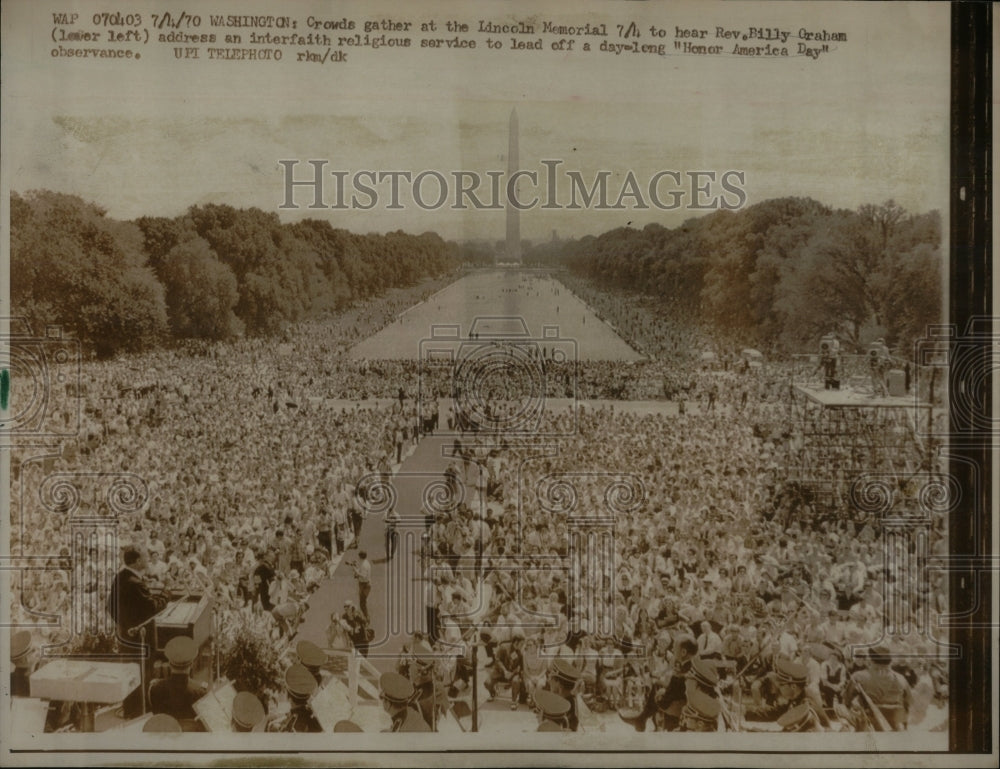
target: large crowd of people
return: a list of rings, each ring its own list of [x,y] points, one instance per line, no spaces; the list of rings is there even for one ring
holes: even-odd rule
[[[437,605],[441,621],[461,626],[475,606],[479,630],[488,627],[492,645],[519,641],[521,647],[541,651],[547,665],[564,656],[589,673],[583,692],[593,706],[623,709],[637,692],[661,702],[688,643],[695,659],[712,660],[720,672],[719,695],[723,703],[745,702],[747,713],[766,714],[779,695],[766,686],[782,659],[809,671],[803,687],[831,715],[847,705],[851,675],[866,665],[863,649],[881,642],[887,613],[917,629],[921,617],[939,616],[947,607],[947,587],[942,575],[925,583],[912,556],[917,543],[889,543],[874,522],[857,523],[849,514],[831,522],[777,515],[774,495],[781,473],[750,426],[717,412],[668,416],[609,406],[581,415],[576,432],[562,439],[558,456],[528,462],[510,446],[477,456],[489,475],[483,514],[469,504],[439,515],[431,530],[439,579]],[[946,697],[946,668],[933,641],[917,631],[893,641],[894,651],[906,658],[897,667],[919,694],[908,723],[916,728],[928,706]],[[572,534],[586,529],[588,518],[602,518],[615,553],[602,559]],[[927,533],[931,553],[945,553],[944,517],[934,520]],[[641,485],[627,495],[628,507],[614,504],[615,483],[630,476]],[[532,677],[524,661],[511,694],[516,702]],[[470,592],[476,568],[484,574],[483,589]],[[639,710],[651,716],[664,710],[643,703]],[[888,562],[909,564],[903,571],[887,569]]]
[[[570,286],[649,359],[633,364],[544,362],[547,399],[562,399],[542,414],[542,432],[557,436],[558,452],[526,460],[507,436],[478,431],[464,419],[449,374],[413,361],[356,361],[346,351],[436,287],[372,300],[335,318],[301,324],[277,342],[251,339],[82,364],[80,438],[65,445],[61,455],[14,465],[11,552],[51,555],[53,568],[19,572],[11,596],[11,621],[37,625],[37,618],[83,612],[79,621],[34,631],[35,644],[84,646],[109,625],[105,599],[126,547],[146,552],[145,577],[175,594],[212,594],[222,638],[249,626],[289,651],[310,595],[328,579],[361,533],[355,483],[372,472],[388,476],[423,435],[440,426],[469,431],[476,454],[459,438],[448,482],[472,484],[480,467],[483,481],[462,505],[428,514],[432,590],[427,635],[410,643],[398,666],[419,692],[445,692],[443,699],[421,695],[423,721],[433,726],[440,708],[469,691],[472,659],[452,651],[480,645],[489,697],[510,697],[512,707],[552,708],[563,728],[578,729],[588,711],[613,710],[637,729],[747,728],[747,722],[802,724],[788,714],[809,703],[812,729],[859,722],[859,682],[888,658],[880,643],[892,646],[892,674],[906,681],[906,727],[928,729],[927,711],[947,701],[947,669],[931,634],[921,633],[948,607],[945,574],[922,575],[914,541],[891,540],[873,520],[810,515],[807,498],[789,496],[780,452],[787,448],[788,371],[780,364],[757,366],[671,315],[637,309],[580,283]],[[346,612],[331,623],[331,646],[363,648],[368,638],[364,612]],[[70,544],[74,519],[105,520],[114,536],[93,536],[82,563]],[[926,524],[928,554],[947,553],[943,513]],[[608,401],[670,400],[670,407],[638,409]],[[48,487],[48,477],[72,473],[73,492]],[[885,617],[914,631],[885,638]],[[500,394],[491,406],[498,415],[511,406]],[[717,349],[709,365],[693,353]],[[579,400],[596,402],[574,414],[570,406]]]
[[[401,310],[440,288],[440,281],[361,303],[341,315],[292,329],[284,341],[255,339],[150,352],[105,362],[83,361],[79,386],[50,404],[64,411],[47,415],[51,423],[65,426],[79,419],[78,437],[63,444],[60,456],[19,464],[31,450],[14,452],[11,552],[51,556],[52,569],[22,571],[11,597],[12,620],[36,625],[39,616],[68,614],[72,605],[85,614],[75,626],[96,633],[107,627],[103,597],[120,562],[120,549],[130,544],[141,545],[150,553],[150,577],[177,592],[201,593],[211,584],[224,626],[241,624],[259,561],[275,549],[279,574],[267,607],[283,603],[328,576],[337,555],[354,536],[345,515],[358,477],[376,469],[389,467],[416,438],[416,403],[362,401],[325,363],[340,360],[353,343],[392,322]],[[107,520],[109,536],[93,536],[74,588],[95,597],[93,601],[73,596],[70,570],[60,568],[71,559],[71,521],[81,518]],[[80,635],[65,623],[38,630],[38,641],[48,646],[80,643]],[[44,479],[55,474],[64,481],[48,486]],[[83,466],[100,472],[75,472]]]

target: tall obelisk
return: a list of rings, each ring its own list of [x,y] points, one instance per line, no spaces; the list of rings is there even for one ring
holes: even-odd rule
[[[511,263],[521,263],[521,251],[519,217],[520,210],[511,204],[510,196],[508,194],[506,202],[506,262]],[[509,121],[509,141],[507,179],[509,180],[519,169],[518,148],[518,119],[515,107],[511,113]],[[513,193],[517,196],[516,184]]]

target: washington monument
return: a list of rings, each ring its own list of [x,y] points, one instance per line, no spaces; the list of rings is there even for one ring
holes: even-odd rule
[[[511,205],[509,195],[506,204],[506,238],[505,261],[509,263],[515,263],[520,264],[522,259],[520,238],[519,209]],[[508,179],[519,170],[518,143],[518,119],[515,107],[511,112],[509,122]]]

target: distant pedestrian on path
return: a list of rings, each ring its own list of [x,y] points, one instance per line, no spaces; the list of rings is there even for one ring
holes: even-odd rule
[[[370,562],[367,557],[367,552],[363,550],[359,552],[359,561],[353,564],[353,569],[358,588],[359,608],[366,618],[370,620],[367,602],[368,597],[371,591],[371,585],[372,567]]]
[[[391,561],[395,554],[398,544],[398,525],[400,521],[400,516],[394,507],[385,514],[385,543],[386,557],[387,561]]]
[[[357,502],[352,505],[350,513],[350,521],[353,534],[353,540],[347,549],[358,548],[364,519],[364,514]]]

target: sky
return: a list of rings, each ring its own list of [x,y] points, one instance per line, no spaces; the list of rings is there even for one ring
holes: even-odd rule
[[[665,47],[673,49],[674,28],[759,27],[843,31],[849,38],[815,60],[624,53],[487,50],[468,52],[350,48],[344,64],[267,63],[174,60],[171,45],[147,45],[139,62],[82,61],[51,57],[52,7],[15,0],[4,9],[3,170],[4,188],[22,192],[40,187],[79,195],[119,218],[180,214],[193,204],[222,203],[277,212],[286,221],[310,215],[356,232],[436,231],[448,239],[504,238],[504,211],[423,210],[407,199],[402,210],[388,208],[388,186],[372,210],[308,210],[310,196],[297,192],[298,211],[283,211],[284,171],[279,160],[301,160],[327,160],[327,171],[435,171],[442,173],[505,171],[510,109],[519,112],[520,168],[545,173],[541,160],[563,160],[560,172],[577,170],[588,183],[606,170],[613,199],[630,171],[643,187],[658,171],[741,171],[747,204],[782,196],[809,196],[831,206],[851,208],[892,198],[912,212],[948,208],[949,17],[947,4],[761,3],[543,3],[415,4],[406,6],[407,18],[461,19],[474,28],[479,20],[610,21],[611,40],[619,41],[614,22],[636,18],[642,43],[654,43],[649,24],[670,29]],[[524,238],[577,237],[628,224],[674,226],[705,211],[531,209],[520,214]],[[296,2],[281,7],[293,17],[384,19],[399,7],[372,2],[339,4]],[[219,2],[211,8],[249,14],[255,4]],[[424,193],[435,198],[436,186],[428,182]],[[129,8],[156,10],[139,1]]]

